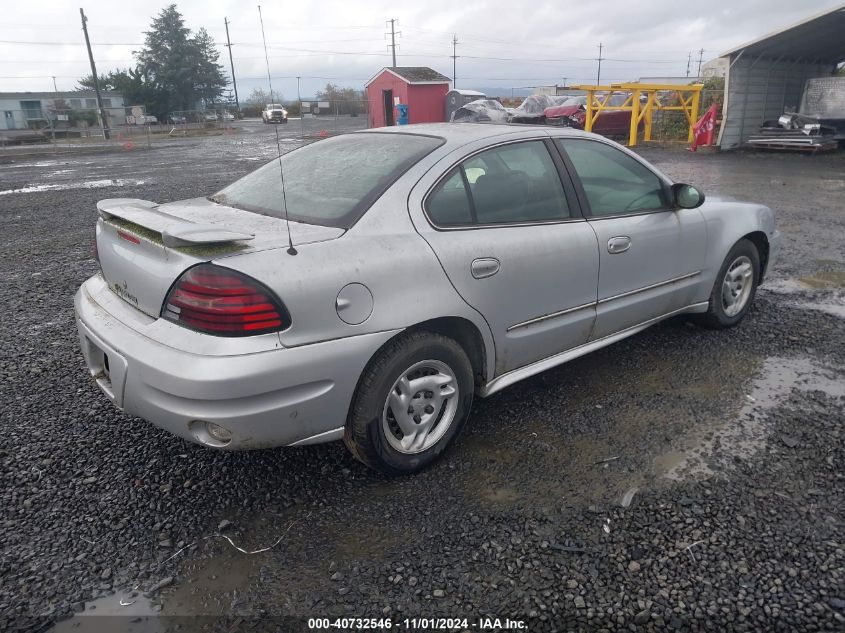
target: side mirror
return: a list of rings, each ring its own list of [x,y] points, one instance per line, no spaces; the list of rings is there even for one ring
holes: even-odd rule
[[[687,209],[692,209],[701,206],[705,200],[705,194],[692,185],[680,183],[676,183],[672,185],[672,190],[674,201],[677,207]]]

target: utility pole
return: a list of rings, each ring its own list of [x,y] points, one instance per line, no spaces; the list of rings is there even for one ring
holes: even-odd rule
[[[603,48],[603,44],[601,42],[598,46],[599,50],[599,55],[597,59],[598,64],[597,79],[597,85],[601,85],[601,62],[603,61],[602,52]]]
[[[390,29],[391,43],[389,46],[392,52],[392,67],[397,67],[396,58],[396,47],[395,38],[397,34],[401,36],[401,32],[396,32],[395,29],[396,19],[390,19],[388,21],[390,25]]]
[[[304,113],[302,109],[302,104],[300,88],[300,80],[301,76],[297,76],[297,99],[300,121],[300,133],[301,137],[304,137]]]
[[[690,51],[688,54],[688,58],[686,70],[686,77],[689,77],[690,75],[691,54],[691,52]]]
[[[106,114],[103,105],[96,68],[93,56],[87,28],[87,19],[82,8],[80,8],[80,12],[82,24],[82,28],[84,33],[92,74],[92,78],[97,102],[98,109],[100,116],[104,139],[108,140],[110,137]]]
[[[455,34],[453,34],[453,38],[452,42],[453,48],[453,55],[451,56],[453,60],[453,89],[457,89],[456,82],[456,61],[457,57],[456,52],[456,48],[458,41]]]
[[[703,58],[704,49],[703,48],[699,50],[698,70],[697,75],[700,79],[701,75],[701,69]]]
[[[226,30],[227,43],[226,45],[228,49],[230,60],[231,74],[236,104],[236,109],[239,110],[239,101],[238,97],[236,80],[235,76],[230,38],[229,39],[228,21],[226,17],[224,17],[225,30]]]

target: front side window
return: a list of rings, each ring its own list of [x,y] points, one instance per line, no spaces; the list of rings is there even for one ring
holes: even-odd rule
[[[500,146],[480,153],[466,160],[451,172],[432,193],[427,202],[427,210],[433,222],[441,226],[472,224],[482,225],[562,220],[570,217],[570,212],[557,169],[543,141],[528,141]]]
[[[573,164],[587,197],[592,216],[617,215],[663,209],[667,207],[663,183],[652,171],[625,153],[604,143],[581,139],[558,139],[557,141],[563,148]]]
[[[443,139],[403,133],[356,133],[325,139],[290,152],[281,157],[274,160],[230,185],[210,198],[214,202],[274,217],[284,217],[285,207],[283,203],[282,175],[288,216],[290,220],[349,229],[380,195],[414,164],[443,143]]]

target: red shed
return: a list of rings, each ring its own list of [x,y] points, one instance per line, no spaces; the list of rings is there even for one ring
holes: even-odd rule
[[[429,67],[385,67],[366,84],[370,127],[394,126],[398,114],[394,107],[399,104],[408,104],[409,123],[444,122],[444,112],[445,96],[449,89],[450,79]]]

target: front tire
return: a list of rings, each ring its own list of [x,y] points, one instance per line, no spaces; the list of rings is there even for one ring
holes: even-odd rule
[[[390,475],[404,475],[418,471],[436,460],[461,430],[469,414],[474,390],[472,366],[463,348],[455,341],[437,333],[415,332],[401,336],[387,344],[370,362],[363,372],[351,406],[343,439],[354,456],[367,466]]]
[[[755,244],[747,239],[742,239],[733,246],[721,266],[709,299],[708,311],[700,316],[699,321],[703,326],[712,329],[723,329],[735,326],[745,317],[754,299],[761,275],[760,256]]]

